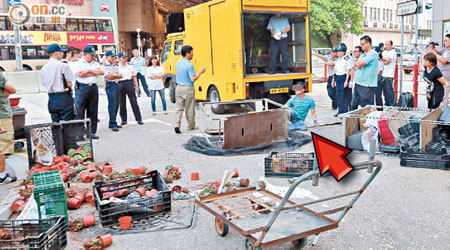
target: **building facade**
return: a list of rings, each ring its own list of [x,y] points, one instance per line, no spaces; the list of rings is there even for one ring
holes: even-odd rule
[[[450,10],[449,12],[450,5],[450,1],[446,0],[433,0],[432,5],[433,18],[432,23],[432,37],[433,41],[439,42],[442,46],[445,35],[450,34]]]
[[[383,43],[387,40],[392,40],[395,46],[399,46],[401,43],[401,17],[397,15],[397,4],[407,0],[367,0],[362,8],[362,11],[365,18],[363,25],[363,34],[371,36],[374,46],[381,42]],[[404,18],[404,44],[406,45],[415,41],[415,15],[411,15]],[[432,23],[432,11],[428,10],[423,7],[423,13],[419,14],[419,29],[431,29]],[[348,45],[348,47],[353,47],[359,44],[359,37],[349,33],[344,33],[342,36],[342,41]],[[430,37],[423,37],[419,36],[418,39],[419,43],[427,43],[430,41]],[[432,0],[423,0],[424,7],[426,3]]]

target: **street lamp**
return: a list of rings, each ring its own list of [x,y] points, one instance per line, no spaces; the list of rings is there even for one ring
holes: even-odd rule
[[[141,38],[140,34],[141,30],[142,29],[138,28],[136,29],[137,35],[137,44],[139,53],[141,56],[141,50],[142,48],[141,41],[140,37]]]

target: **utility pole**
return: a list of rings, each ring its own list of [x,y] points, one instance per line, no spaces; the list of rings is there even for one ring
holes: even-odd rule
[[[22,61],[22,51],[20,37],[19,25],[15,24],[17,23],[12,22],[13,26],[14,34],[15,41],[14,41],[16,64],[16,69],[17,71],[21,71],[23,70]],[[8,9],[8,13],[9,11],[9,7]]]

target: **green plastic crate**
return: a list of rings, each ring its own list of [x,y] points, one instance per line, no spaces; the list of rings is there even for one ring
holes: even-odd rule
[[[57,216],[64,216],[65,218],[66,227],[68,227],[68,213],[66,197],[65,187],[61,177],[59,171],[50,171],[48,172],[33,174],[32,177],[35,188],[33,189],[34,197],[38,206],[39,218],[44,219],[51,218]]]

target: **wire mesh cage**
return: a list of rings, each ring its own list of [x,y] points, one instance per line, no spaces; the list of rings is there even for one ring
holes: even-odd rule
[[[298,177],[308,172],[313,170],[314,162],[314,153],[284,153],[272,152],[269,156],[265,157],[265,176],[270,177]]]

